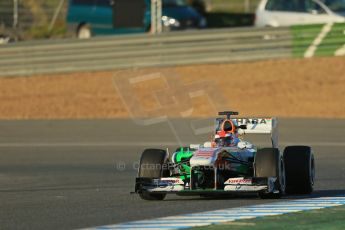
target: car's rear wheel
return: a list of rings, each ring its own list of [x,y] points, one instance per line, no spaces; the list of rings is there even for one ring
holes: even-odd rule
[[[286,194],[308,194],[312,193],[314,184],[315,174],[315,163],[314,158],[311,147],[307,146],[287,146],[284,151],[284,159],[286,171]]]
[[[259,193],[260,198],[267,199],[273,199],[280,198],[284,194],[285,188],[285,170],[283,158],[281,157],[278,149],[274,148],[265,148],[257,151],[254,161],[255,167],[255,177],[266,177],[264,178],[276,177],[277,179],[274,186],[277,191],[273,192],[269,192],[265,191]]]
[[[140,161],[140,164],[138,173],[138,177],[143,178],[151,178],[151,179],[164,177],[165,176],[169,176],[168,173],[169,173],[167,168],[166,161],[167,154],[166,151],[158,149],[146,149],[142,154]],[[147,200],[162,200],[165,198],[166,194],[162,193],[153,193],[146,191],[140,191],[139,195],[142,199]]]

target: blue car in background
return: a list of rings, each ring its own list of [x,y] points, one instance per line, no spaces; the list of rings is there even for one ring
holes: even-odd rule
[[[67,22],[69,31],[77,35],[78,38],[89,38],[96,35],[111,35],[118,34],[141,33],[149,32],[151,27],[151,0],[69,0],[69,3],[67,17]],[[197,29],[206,27],[206,19],[192,7],[187,4],[185,0],[162,0],[162,25],[163,31],[190,29],[191,28]]]

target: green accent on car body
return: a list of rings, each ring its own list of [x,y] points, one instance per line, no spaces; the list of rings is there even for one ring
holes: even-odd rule
[[[173,161],[177,164],[179,164],[179,171],[180,175],[179,175],[182,180],[190,179],[191,173],[191,169],[190,165],[182,162],[184,161],[188,161],[192,157],[196,150],[194,149],[180,147],[179,151],[175,152]],[[249,166],[247,165],[232,163],[233,172],[234,171],[235,171],[240,175],[247,176],[251,175],[251,171]],[[202,172],[195,171],[194,173],[199,174],[199,172],[201,177],[202,173]]]
[[[191,178],[190,177],[190,166],[184,163],[181,163],[181,161],[190,159],[193,155],[195,151],[189,148],[185,148],[181,147],[180,150],[181,151],[176,152],[174,156],[174,160],[176,164],[180,164],[180,172],[181,176],[179,177],[183,180]]]

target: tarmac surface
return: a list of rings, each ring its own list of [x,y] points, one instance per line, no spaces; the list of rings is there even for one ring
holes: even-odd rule
[[[165,201],[150,202],[141,200],[137,195],[130,194],[134,189],[137,164],[143,149],[151,147],[164,148],[169,147],[171,153],[181,144],[200,143],[208,140],[211,134],[206,132],[210,121],[176,120],[154,124],[159,121],[142,120],[134,122],[130,120],[74,120],[69,121],[0,121],[0,229],[73,229],[112,224],[135,220],[162,217],[170,215],[229,208],[262,203],[274,202],[276,200],[262,200],[254,196],[213,199],[207,199],[196,197],[181,197],[170,194]],[[345,120],[317,119],[280,119],[280,147],[293,144],[313,146],[316,158],[316,183],[313,197],[345,194]],[[287,197],[283,199],[295,199],[300,197]],[[256,143],[263,144],[261,138]]]

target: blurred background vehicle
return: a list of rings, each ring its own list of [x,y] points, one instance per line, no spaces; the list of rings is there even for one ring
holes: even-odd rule
[[[165,31],[186,29],[182,26],[195,23],[189,27],[195,29],[196,22],[195,15],[200,19],[199,24],[203,25],[207,21],[207,28],[223,28],[253,26],[255,18],[255,12],[257,9],[256,26],[264,26],[268,25],[268,18],[264,15],[270,15],[271,19],[273,14],[292,13],[287,11],[275,11],[265,9],[268,2],[276,2],[278,1],[248,0],[163,0],[165,6],[163,10],[165,14],[162,23],[169,25],[162,28]],[[72,15],[68,15],[72,9],[69,6],[72,0],[15,0],[13,1],[0,1],[0,25],[2,34],[9,34],[17,41],[23,40],[70,37],[71,35],[75,36],[80,20],[70,18],[71,22],[67,21]],[[146,10],[141,9],[135,16],[135,21],[138,25],[127,25],[121,26],[119,20],[113,20],[113,16],[117,19],[132,14],[136,9],[130,7],[128,15],[128,11],[120,10],[117,16],[113,14],[113,9],[110,0],[75,0],[78,2],[82,2],[93,5],[91,13],[94,14],[98,11],[102,19],[100,24],[96,23],[96,28],[85,28],[81,31],[85,36],[89,36],[90,30],[96,30],[96,34],[142,33],[150,31],[150,10],[145,6]],[[324,17],[329,18],[331,14],[341,20],[344,13],[344,0],[323,0],[317,4],[310,0],[309,1],[321,7],[329,9],[324,11],[328,14],[322,15],[314,11],[304,13],[310,18]],[[137,1],[138,0],[128,1],[118,0],[117,4],[123,4]],[[289,1],[279,1],[294,4],[295,0]],[[84,7],[84,12],[79,12],[79,16],[86,13]],[[150,2],[150,0],[142,0],[141,2]],[[82,11],[82,7],[75,7]],[[291,17],[286,22],[290,23]],[[73,33],[65,33],[70,30]],[[113,29],[115,23],[117,28]],[[134,16],[131,17],[133,23]],[[186,19],[188,15],[191,19]],[[301,3],[307,4],[302,0]],[[177,7],[179,10],[177,16]],[[300,15],[302,12],[296,12]]]
[[[0,34],[0,45],[9,43],[10,41],[10,37],[2,34]]]
[[[0,33],[10,34],[16,41],[36,39],[59,38],[69,37],[77,32],[70,33],[66,33],[68,27],[67,16],[70,0],[5,0],[0,2],[0,29]],[[256,7],[260,0],[182,0],[186,3],[203,18],[207,21],[207,28],[224,28],[233,27],[252,26],[254,23],[254,14]],[[84,0],[83,2],[95,3],[98,0]],[[178,27],[172,30],[179,29],[183,29],[182,27]],[[174,20],[166,20],[169,22],[174,22]],[[140,32],[145,31],[142,27]],[[169,30],[172,28],[164,28]],[[115,32],[110,30],[112,34]],[[184,6],[185,10],[188,7]],[[103,3],[107,4],[105,0]]]
[[[190,5],[201,14],[204,15],[206,14],[207,10],[207,8],[205,0],[188,0],[188,4]]]
[[[318,24],[332,22],[345,22],[345,0],[277,0],[262,0],[258,6],[256,13],[255,26],[260,27],[274,27],[295,25],[308,24]]]
[[[162,21],[164,26],[168,29],[174,30],[178,29],[201,28],[205,28],[207,24],[206,20],[196,9],[192,7],[184,0],[162,0],[163,5],[162,12]],[[193,1],[197,2],[201,3],[203,1]]]
[[[149,32],[151,28],[151,0],[135,0],[131,1],[123,0],[70,0],[67,13],[67,20],[69,31],[75,32],[78,38],[88,38],[94,35],[120,34],[137,33]],[[189,6],[185,0],[162,0],[162,21],[163,31],[178,30],[194,28],[202,28],[206,27],[206,20],[203,16],[190,6]]]
[[[25,40],[69,37],[76,34],[75,30],[71,33],[66,33],[68,27],[67,16],[69,8],[70,0],[7,0],[5,1],[0,1],[0,26],[3,30],[5,34],[10,34],[16,41]],[[251,26],[254,24],[254,14],[256,7],[260,0],[183,0],[184,4],[186,3],[203,18],[207,20],[207,28],[221,28]],[[97,2],[97,0],[79,0],[79,2],[84,2],[88,3]],[[192,11],[184,5],[182,8],[189,12]],[[107,4],[107,2],[101,0],[99,4]],[[140,32],[146,31],[141,25]],[[179,29],[183,29],[183,27],[177,27],[171,30]],[[174,22],[174,20],[165,20],[169,23]],[[162,28],[170,30],[174,27]],[[113,34],[114,30],[109,30]],[[120,11],[121,14],[126,11]],[[88,31],[83,30],[87,34]],[[117,3],[122,1],[118,0]],[[130,1],[124,1],[129,3]]]

